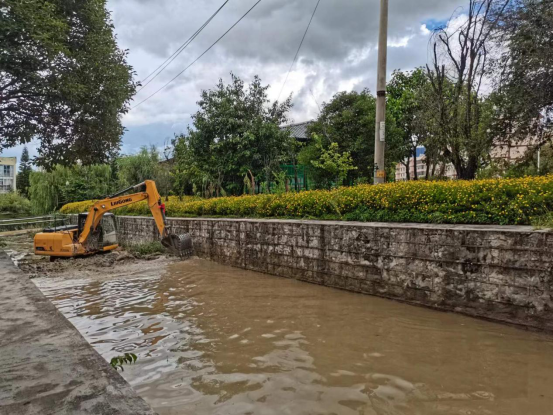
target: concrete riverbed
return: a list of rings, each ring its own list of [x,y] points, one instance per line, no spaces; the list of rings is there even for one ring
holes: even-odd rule
[[[551,413],[553,406],[553,336],[349,292],[235,268],[196,258],[185,262],[160,259],[152,261],[117,262],[108,268],[110,272],[92,271],[78,262],[62,269],[48,269],[45,264],[29,269],[37,286],[106,360],[126,352],[137,353],[138,363],[126,367],[122,375],[139,395],[159,414],[262,414],[481,415],[539,415]]]

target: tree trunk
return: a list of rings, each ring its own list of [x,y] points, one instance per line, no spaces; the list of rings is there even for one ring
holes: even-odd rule
[[[249,178],[251,189],[250,188],[250,193],[251,195],[255,195],[256,191],[255,184],[255,179],[253,174],[250,169],[249,171],[248,169],[247,177]],[[248,175],[249,173],[249,177]]]
[[[478,162],[476,157],[472,156],[470,156],[467,162],[467,166],[460,166],[460,175],[458,172],[458,179],[467,180],[473,180],[475,179],[478,168]]]
[[[269,168],[266,168],[266,190],[267,194],[269,194],[271,193],[270,188],[270,172]]]
[[[254,195],[256,194],[256,183],[254,175],[250,171],[251,177],[251,181],[252,191],[251,189],[252,195]]]
[[[445,175],[447,165],[445,161],[441,163],[440,170],[439,177],[443,178]]]
[[[430,176],[430,167],[432,163],[431,164],[431,159],[428,157],[425,158],[426,165],[425,180],[429,180]]]

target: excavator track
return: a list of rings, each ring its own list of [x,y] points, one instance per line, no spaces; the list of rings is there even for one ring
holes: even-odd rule
[[[169,234],[167,237],[163,238],[161,242],[163,246],[167,248],[171,253],[181,258],[186,259],[192,256],[193,252],[193,247],[192,240],[189,234],[183,234],[179,235],[173,234]]]

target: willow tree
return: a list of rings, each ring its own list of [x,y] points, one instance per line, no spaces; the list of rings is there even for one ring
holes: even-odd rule
[[[114,184],[111,180],[112,176],[112,172],[109,165],[96,165],[86,166],[76,165],[68,167],[57,165],[50,172],[40,171],[34,171],[30,173],[30,186],[28,192],[32,207],[34,213],[41,214],[52,213],[67,203],[89,200],[95,200],[103,198],[115,190]]]

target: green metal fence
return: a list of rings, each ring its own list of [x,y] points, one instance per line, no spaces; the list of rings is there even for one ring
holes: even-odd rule
[[[281,169],[285,172],[289,182],[289,187],[291,191],[296,191],[309,190],[311,187],[309,176],[309,167],[304,165],[281,165]]]

